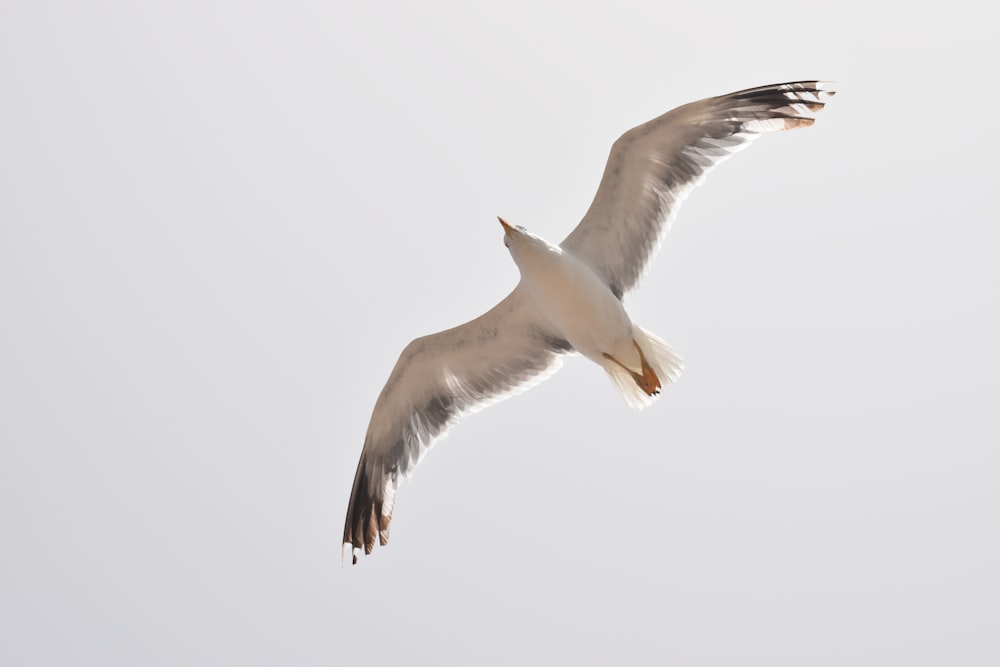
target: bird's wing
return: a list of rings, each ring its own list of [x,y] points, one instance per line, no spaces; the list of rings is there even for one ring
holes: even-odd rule
[[[460,417],[524,389],[551,375],[559,366],[561,353],[572,350],[567,342],[554,333],[519,286],[493,308],[478,318],[457,327],[416,339],[404,349],[374,407],[349,502],[343,537],[344,555],[353,550],[354,564],[361,549],[370,554],[377,538],[383,546],[387,541],[395,494],[400,481],[410,474],[428,448]]]
[[[635,285],[658,247],[682,201],[710,169],[753,141],[759,134],[807,126],[815,122],[812,115],[824,107],[823,99],[834,94],[823,82],[811,81],[779,84],[749,89],[684,105],[627,132],[614,143],[595,198],[581,222],[563,242],[562,247],[585,261],[602,276],[619,297]]]

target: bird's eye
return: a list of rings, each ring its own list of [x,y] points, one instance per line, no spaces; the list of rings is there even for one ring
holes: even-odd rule
[[[509,240],[508,237],[505,236],[503,239],[503,242],[506,248],[507,246],[508,250],[510,246],[509,244]]]

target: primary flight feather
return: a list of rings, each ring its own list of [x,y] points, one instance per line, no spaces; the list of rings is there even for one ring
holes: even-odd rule
[[[809,126],[832,92],[824,82],[810,81],[762,86],[686,104],[628,131],[614,143],[595,198],[582,220],[559,246],[501,220],[505,242],[522,276],[514,290],[484,315],[455,328],[418,338],[405,347],[375,405],[349,499],[343,538],[344,555],[351,552],[354,564],[361,552],[371,553],[376,542],[386,545],[396,490],[427,450],[461,416],[537,383],[559,368],[562,353],[576,351],[604,368],[628,404],[639,409],[651,403],[664,385],[679,378],[682,360],[665,342],[632,322],[622,304],[622,296],[636,285],[684,199],[710,169],[764,133]]]

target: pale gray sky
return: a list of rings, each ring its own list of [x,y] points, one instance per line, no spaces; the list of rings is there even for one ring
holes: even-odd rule
[[[490,8],[457,3],[7,2],[0,4],[0,566],[0,665],[996,665],[1000,591],[997,259],[995,25],[982,3],[761,3],[519,4]],[[685,355],[685,375],[641,415],[628,410],[600,369],[579,357],[539,388],[465,419],[431,452],[397,498],[391,544],[352,569],[339,566],[339,541],[352,477],[374,400],[406,341],[477,316],[518,279],[495,215],[557,241],[574,226],[590,202],[612,140],[628,128],[685,102],[750,86],[804,78],[836,79],[839,94],[811,129],[766,137],[715,171],[687,202],[642,288],[627,302],[633,317]]]

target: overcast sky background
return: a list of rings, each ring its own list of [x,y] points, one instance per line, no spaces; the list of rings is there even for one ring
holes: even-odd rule
[[[0,665],[344,665],[381,664],[994,665],[1000,663],[1000,550],[998,289],[996,24],[981,3],[761,3],[518,4],[489,8],[456,3],[5,2],[0,14]],[[623,131],[682,103],[755,85],[809,78],[836,79],[839,93],[811,129],[765,137],[715,171],[690,198],[641,288],[626,302],[635,320],[673,344],[687,360],[684,377],[645,413],[630,412],[602,371],[578,356],[539,388],[465,419],[431,452],[398,495],[390,544],[351,569],[338,561],[342,520],[373,403],[400,351],[411,338],[469,320],[497,302],[518,280],[496,214],[557,242],[578,222],[594,194],[611,142]]]

